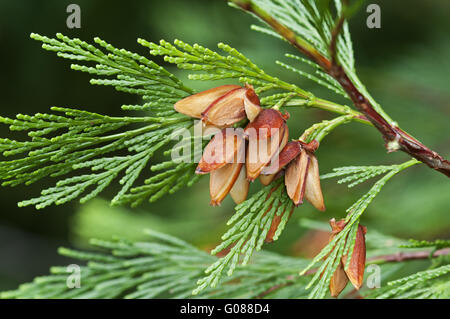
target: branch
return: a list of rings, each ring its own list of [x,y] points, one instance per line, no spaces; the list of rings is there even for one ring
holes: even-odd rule
[[[263,299],[264,297],[277,290],[292,285],[295,278],[293,275],[288,275],[290,276],[286,276],[286,280],[289,280],[290,282],[283,283],[275,285],[271,287],[257,296],[256,295],[256,299]]]
[[[326,57],[302,38],[298,36],[291,30],[279,22],[261,8],[256,5],[250,0],[230,0],[230,2],[244,10],[255,15],[264,21],[269,25],[280,35],[306,56],[318,64],[324,71],[337,80],[348,95],[358,110],[363,113],[368,120],[380,131],[386,143],[385,146],[389,152],[400,150],[408,154],[450,178],[450,162],[434,151],[433,151],[398,127],[394,122],[390,123],[377,111],[369,100],[355,85],[342,66],[332,61]],[[340,28],[338,24],[336,30],[340,32]]]
[[[414,260],[427,259],[431,257],[434,258],[450,254],[450,248],[447,248],[435,251],[431,256],[430,251],[408,252],[400,252],[393,254],[377,256],[368,259],[368,264],[390,263],[391,262],[400,262]]]
[[[393,254],[376,256],[367,259],[367,264],[380,264],[396,262],[402,262],[414,260],[421,260],[430,258],[434,258],[450,254],[450,248],[444,248],[446,249],[436,250],[430,257],[430,251],[408,252],[401,252]],[[293,281],[275,285],[260,294],[255,298],[262,298],[277,290],[293,284],[295,282]],[[304,275],[311,275],[316,273],[318,269],[316,268],[307,271]],[[345,296],[350,296],[354,294],[358,290],[354,289]],[[287,280],[294,280],[292,275],[286,277]]]

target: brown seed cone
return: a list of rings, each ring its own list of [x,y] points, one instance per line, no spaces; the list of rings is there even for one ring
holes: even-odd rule
[[[333,297],[337,297],[342,291],[346,286],[348,282],[348,278],[343,268],[342,261],[340,261],[338,266],[331,278],[330,284],[329,289],[330,287],[330,292]],[[334,218],[329,221],[332,231],[329,238],[330,243],[338,233],[343,230],[346,224],[344,220],[336,221]]]
[[[271,163],[274,165],[266,166],[262,171],[263,174],[272,174],[278,172],[287,165],[285,181],[288,193],[290,197],[297,206],[303,203],[303,197],[309,201],[313,206],[319,210],[324,211],[325,207],[320,182],[319,168],[317,159],[313,152],[318,148],[318,142],[315,140],[309,143],[304,143],[300,141],[293,141],[288,143],[282,150],[279,155],[279,159],[277,163]]]
[[[221,202],[232,189],[237,180],[238,184],[236,187],[236,191],[241,188],[241,191],[244,191],[246,186],[245,182],[242,181],[241,172],[244,166],[243,162],[244,158],[245,141],[241,143],[239,148],[236,153],[233,161],[218,169],[212,170],[210,173],[210,194],[211,200],[210,204],[214,206],[220,205]],[[234,196],[235,201],[240,201],[244,197],[243,201],[247,195],[245,192],[245,194],[235,195]],[[247,187],[247,193],[248,191],[248,185]]]
[[[279,151],[287,144],[289,134],[287,125],[283,124],[273,135],[266,139],[258,139],[253,133],[249,137],[248,148],[246,161],[247,173],[247,178],[251,181],[255,180],[260,174],[264,167],[270,164],[273,160],[277,160]]]
[[[246,92],[244,96],[244,106],[246,115],[250,122],[253,122],[257,116],[258,116],[261,111],[260,102],[259,98],[253,88],[253,86],[246,84]]]
[[[358,228],[355,240],[355,244],[350,262],[348,269],[344,268],[346,264],[348,256],[343,256],[341,259],[340,266],[343,271],[348,279],[357,290],[362,286],[365,267],[366,254],[365,239],[365,235],[367,231],[366,227],[358,224]],[[330,224],[332,228],[332,232],[330,236],[330,243],[336,235],[343,230],[346,224],[345,220],[336,221],[334,218],[330,220]],[[332,276],[341,276],[343,273],[337,274],[336,273],[339,269]],[[337,282],[334,282],[337,288]],[[330,285],[330,291],[332,288],[330,283]],[[341,292],[339,292],[336,296]]]
[[[287,115],[283,115],[278,110],[270,109],[263,109],[259,114],[254,120],[254,121],[248,124],[245,129],[245,135],[249,136],[257,134],[254,136],[258,139],[265,139],[271,137],[272,133],[277,133],[285,124]]]
[[[329,289],[330,287],[330,292],[332,297],[336,297],[343,291],[346,286],[348,282],[348,278],[343,268],[342,263],[339,263],[338,267],[335,272],[332,276],[330,282]]]
[[[267,175],[272,174],[276,174],[288,164],[296,157],[300,154],[301,148],[301,144],[297,141],[291,141],[286,144],[279,154],[278,161],[274,161],[269,165],[262,170],[262,174],[266,174]]]
[[[245,165],[242,165],[239,175],[230,191],[230,195],[236,204],[239,204],[246,200],[248,194],[249,188],[249,184],[250,184],[246,177],[246,169]]]
[[[303,197],[305,192],[306,180],[310,159],[306,151],[303,148],[300,153],[289,165],[286,170],[285,178],[285,182],[287,193],[296,206],[297,206],[303,203]]]
[[[243,164],[238,162],[234,163],[226,164],[224,167],[210,172],[210,195],[211,199],[210,203],[212,206],[216,206],[220,205],[223,200],[232,188],[240,173]]]
[[[208,106],[206,110],[201,113],[202,117],[202,121],[206,123],[211,124],[222,127],[230,126],[244,119],[246,116],[244,104],[244,97],[247,90],[248,89],[240,87],[235,89],[228,92],[217,99]]]
[[[240,86],[236,85],[223,85],[218,87],[214,88],[192,95],[181,100],[175,103],[174,107],[177,112],[196,118],[201,118],[204,111],[208,108],[210,104],[225,94],[233,90],[241,88]]]
[[[359,290],[363,283],[364,272],[365,268],[366,255],[365,236],[367,230],[365,226],[358,225],[358,229],[356,235],[355,244],[348,269],[344,269],[347,276],[355,288],[355,289]],[[342,256],[342,263],[345,267],[348,256]]]
[[[196,174],[205,174],[222,167],[240,159],[243,163],[243,153],[245,150],[245,141],[243,137],[242,130],[230,128],[227,128],[222,130],[214,136],[205,148],[201,159],[196,169]]]
[[[308,152],[309,161],[309,165],[306,180],[305,192],[304,196],[306,200],[307,200],[317,209],[321,211],[325,211],[325,206],[322,192],[320,182],[319,168],[317,158],[312,154]]]

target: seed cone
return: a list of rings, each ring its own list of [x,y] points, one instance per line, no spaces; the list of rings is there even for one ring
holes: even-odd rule
[[[233,163],[227,164],[223,167],[216,170],[211,171],[210,176],[210,195],[211,199],[210,204],[213,206],[218,206],[223,200],[230,191],[234,185],[240,174],[241,169],[244,164],[236,162],[237,163]]]
[[[230,191],[230,195],[236,204],[239,204],[246,200],[248,194],[249,188],[249,182],[246,177],[246,170],[245,165],[242,165],[239,175]]]
[[[307,200],[317,209],[321,211],[325,211],[325,206],[322,192],[320,182],[319,168],[317,158],[312,154],[308,154],[309,160],[309,165],[306,180],[305,193],[304,195],[306,200]]]
[[[279,132],[266,139],[260,140],[250,140],[248,149],[246,161],[247,173],[247,178],[251,181],[255,180],[260,174],[264,167],[268,165],[273,161],[278,161],[278,153],[280,149],[284,147],[287,142],[288,138],[288,131],[287,126],[283,126]]]
[[[245,87],[234,85],[224,85],[198,93],[178,101],[174,106],[176,111],[197,118],[201,118],[202,127],[212,132],[205,134],[210,135],[218,129],[223,129],[213,137],[206,147],[196,170],[197,174],[211,173],[210,180],[211,205],[219,205],[226,195],[230,192],[234,202],[239,203],[245,200],[247,196],[249,185],[248,181],[253,181],[258,177],[263,185],[269,185],[276,177],[285,173],[285,182],[288,194],[296,206],[302,204],[305,197],[313,206],[320,210],[325,210],[324,202],[320,184],[318,163],[314,153],[318,146],[318,142],[304,143],[300,141],[288,142],[289,132],[286,121],[289,117],[288,113],[283,114],[279,111],[274,109],[261,109],[260,102],[254,88],[246,83]],[[247,117],[249,121],[243,132],[229,128],[226,128],[241,121]],[[245,166],[243,169],[244,153],[246,148]]]
[[[246,85],[246,89],[247,89],[244,96],[244,106],[246,115],[250,122],[253,122],[257,116],[258,116],[261,111],[260,102],[259,98],[251,85]]]
[[[356,236],[355,244],[348,269],[345,269],[346,274],[353,285],[357,290],[362,286],[364,274],[365,267],[366,253],[365,239],[365,235],[367,231],[366,227],[359,225]],[[343,256],[342,262],[345,266],[348,256]]]
[[[296,157],[300,154],[301,148],[301,144],[297,141],[291,141],[286,144],[279,154],[279,158],[278,161],[272,161],[271,165],[267,166],[262,170],[262,174],[266,174],[267,175],[272,174],[276,174],[288,164]]]
[[[245,142],[243,136],[242,130],[230,128],[226,128],[215,135],[204,149],[202,157],[196,169],[196,174],[205,174],[217,169],[221,168],[227,164],[242,159],[241,162],[243,162],[243,155]],[[241,152],[243,154],[237,154]]]
[[[175,103],[174,107],[177,112],[196,118],[201,118],[203,113],[208,107],[212,103],[225,94],[233,90],[241,88],[240,86],[236,85],[225,85],[214,88],[192,95],[181,100]]]
[[[345,272],[341,263],[339,263],[338,267],[332,277],[330,281],[330,286],[329,284],[330,292],[332,297],[338,297],[341,292],[343,291],[346,286],[348,282],[348,278]]]
[[[278,110],[270,109],[263,109],[259,114],[252,122],[247,125],[244,132],[247,136],[254,135],[258,139],[265,139],[271,137],[272,134],[277,132],[282,129],[282,127],[286,125],[287,114],[283,115]]]
[[[299,154],[289,165],[286,170],[285,181],[286,189],[288,195],[294,203],[297,206],[303,203],[303,198],[305,191],[306,181],[310,159],[306,151],[302,149]]]
[[[175,103],[174,107],[177,112],[196,118],[201,118],[204,123],[211,126],[215,126],[221,128],[230,126],[248,117],[251,123],[258,116],[261,111],[260,103],[259,99],[251,85],[247,85],[243,87],[236,85],[225,85],[207,90],[187,97]]]
[[[286,144],[289,137],[287,127],[285,127],[278,133],[269,138],[265,139],[261,141],[257,141],[257,145],[252,145],[256,148],[256,152],[249,141],[249,148],[247,154],[246,167],[247,165],[247,176],[248,180],[252,181],[256,179],[261,173],[265,166],[270,164],[273,161],[278,161],[278,153],[280,149]]]
[[[245,145],[245,141],[242,136],[242,131],[229,128],[223,130],[212,139],[206,148],[201,160],[196,170],[196,174],[201,174],[210,173],[210,189],[211,205],[218,206],[230,191],[232,197],[237,203],[245,200],[248,192],[248,182],[246,179],[245,166],[243,165]]]
[[[365,235],[367,231],[366,227],[359,224],[355,240],[355,244],[348,269],[345,268],[348,256],[346,255],[342,257],[338,267],[332,277],[330,284],[330,291],[333,297],[337,297],[344,288],[349,280],[357,291],[362,286],[365,267],[366,252],[365,241]],[[334,218],[329,222],[332,228],[332,232],[330,236],[330,243],[338,233],[343,230],[346,224],[345,220],[336,221]]]
[[[279,111],[271,109],[265,109],[256,117],[254,121],[248,124],[244,131],[244,135],[248,138],[249,142],[246,161],[247,174],[247,178],[251,181],[255,180],[266,166],[274,162],[278,162],[278,155],[280,151],[287,144],[289,136],[289,132],[283,116]]]
[[[269,174],[283,169],[287,164],[285,182],[287,190],[289,196],[297,206],[303,203],[303,197],[307,200],[318,210],[324,211],[325,207],[320,182],[319,168],[317,159],[314,153],[318,146],[318,142],[314,140],[308,144],[298,141],[289,142],[280,153],[278,167],[273,167],[269,166],[264,169],[262,173]]]
[[[222,96],[217,99],[208,106],[206,110],[201,113],[202,119],[205,123],[212,124],[217,126],[222,127],[230,126],[244,119],[246,116],[244,104],[244,97],[247,90],[246,88],[239,87],[228,92]]]

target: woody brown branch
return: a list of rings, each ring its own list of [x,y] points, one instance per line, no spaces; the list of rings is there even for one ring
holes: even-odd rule
[[[367,259],[367,264],[373,264],[401,262],[416,260],[422,260],[432,258],[436,258],[440,256],[444,256],[450,254],[450,248],[445,248],[443,249],[437,250],[432,254],[430,254],[430,251],[406,252],[401,252],[393,254],[375,256]],[[285,278],[290,281],[283,283],[271,287],[256,297],[258,298],[262,298],[276,290],[280,289],[295,283],[295,276],[290,275]],[[317,269],[311,269],[304,274],[307,275],[311,275],[317,272]],[[356,291],[355,289],[352,293]]]
[[[381,115],[375,110],[369,99],[358,90],[345,71],[336,61],[333,62],[299,37],[291,30],[282,24],[252,2],[248,0],[230,0],[237,6],[257,16],[268,24],[279,34],[301,52],[322,67],[323,70],[337,80],[353,102],[356,108],[378,129],[386,143],[385,146],[389,152],[400,150],[406,153],[446,176],[450,178],[450,162],[405,132],[400,128],[391,124]],[[338,24],[335,30],[339,32],[342,27]],[[338,32],[334,41],[337,41]]]
[[[430,251],[408,252],[401,252],[394,254],[377,256],[367,259],[367,263],[375,263],[379,262],[383,263],[394,262],[401,262],[405,261],[414,260],[426,259],[430,257],[434,258],[450,254],[450,248],[446,248],[444,249],[436,250],[431,256]]]

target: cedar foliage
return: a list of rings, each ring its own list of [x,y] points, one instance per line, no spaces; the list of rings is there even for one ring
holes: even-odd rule
[[[145,201],[154,202],[163,196],[193,185],[200,177],[195,174],[195,163],[176,162],[169,158],[174,142],[171,136],[180,129],[193,129],[193,120],[174,111],[173,103],[195,92],[174,75],[148,58],[115,46],[95,37],[93,44],[59,34],[52,38],[31,33],[31,38],[42,43],[43,49],[54,52],[61,58],[72,60],[71,69],[92,75],[91,84],[109,86],[123,92],[140,96],[142,104],[121,106],[127,116],[115,117],[72,108],[52,107],[52,113],[19,114],[14,118],[1,117],[0,122],[9,126],[10,131],[26,131],[30,139],[23,141],[7,138],[0,139],[0,149],[5,159],[0,162],[0,176],[4,186],[28,185],[49,178],[56,180],[55,186],[42,190],[40,196],[20,202],[19,206],[33,205],[39,209],[52,205],[61,205],[78,198],[82,204],[96,197],[112,183],[118,181],[122,188],[111,200],[111,204],[136,206]],[[293,207],[283,186],[271,193],[272,187],[284,185],[279,178],[237,206],[227,224],[231,228],[221,237],[222,242],[212,251],[213,255],[228,249],[224,255],[214,257],[177,238],[147,230],[151,238],[145,242],[118,239],[110,241],[92,239],[91,244],[104,251],[91,253],[62,248],[59,253],[88,262],[82,269],[83,285],[81,289],[70,290],[66,285],[67,271],[65,267],[52,267],[50,276],[40,277],[14,291],[1,293],[2,298],[118,298],[189,297],[193,294],[201,297],[226,298],[238,297],[259,298],[324,298],[328,296],[328,285],[343,255],[352,255],[357,230],[363,213],[389,180],[399,173],[420,162],[414,158],[399,164],[337,167],[330,173],[322,175],[322,179],[339,177],[338,183],[347,183],[350,188],[377,177],[372,187],[347,210],[346,227],[312,260],[287,257],[261,250],[273,219]],[[213,49],[177,40],[154,43],[138,38],[138,43],[148,49],[150,56],[162,56],[165,61],[190,72],[189,79],[203,81],[225,80],[253,84],[264,108],[286,109],[299,107],[320,109],[333,113],[335,117],[315,124],[298,136],[306,142],[314,140],[321,141],[336,128],[345,123],[371,124],[361,118],[361,113],[350,106],[324,99],[301,87],[266,73],[263,68],[228,44],[220,43]],[[387,121],[394,122],[370,95],[356,73],[354,53],[347,21],[359,2],[301,0],[229,1],[232,6],[253,5],[294,32],[299,42],[331,60],[330,43],[336,41],[336,59],[356,86]],[[382,288],[367,292],[365,296],[380,298],[448,298],[450,293],[448,256],[434,257],[433,251],[449,248],[448,240],[439,240],[434,242],[412,241],[408,244],[395,238],[396,247],[392,251],[426,249],[430,251],[431,266],[407,277],[392,281]],[[276,61],[277,65],[319,85],[351,103],[348,95],[338,82],[313,61],[299,55],[285,54],[290,62]],[[380,249],[377,245],[388,240],[384,235],[368,235],[368,255]],[[268,25],[257,25],[251,29],[285,40]],[[273,240],[280,238],[288,219],[288,214],[284,214]],[[333,40],[333,30],[339,17],[345,17],[341,32]],[[156,152],[165,155],[166,160],[148,165]],[[137,184],[139,176],[145,176],[144,184]],[[196,137],[181,141],[190,144]],[[393,267],[381,261],[382,267]]]

